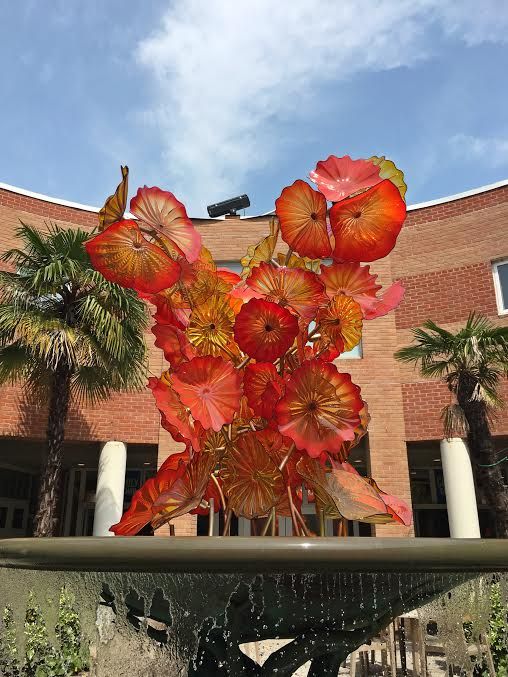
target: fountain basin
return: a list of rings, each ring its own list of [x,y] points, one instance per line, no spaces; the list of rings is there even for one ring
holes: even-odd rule
[[[341,662],[353,650],[378,633],[394,617],[411,610],[484,574],[502,575],[508,568],[508,541],[471,539],[285,538],[198,537],[138,538],[89,538],[13,539],[0,542],[0,603],[21,607],[20,600],[32,588],[40,600],[46,600],[64,585],[72,591],[79,605],[87,641],[98,648],[95,675],[197,675],[290,675],[305,662],[312,661],[309,675],[336,675]],[[293,640],[272,654],[262,667],[239,651],[242,643],[276,638]]]

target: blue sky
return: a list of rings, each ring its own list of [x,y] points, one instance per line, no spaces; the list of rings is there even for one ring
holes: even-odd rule
[[[0,181],[68,200],[100,206],[118,182],[120,162],[131,168],[131,192],[144,183],[169,189],[186,202],[191,216],[205,215],[206,205],[247,191],[251,199],[250,215],[268,211],[284,186],[302,177],[330,153],[358,157],[385,153],[406,172],[409,203],[421,202],[508,178],[508,3],[503,0],[282,0],[235,0],[145,0],[141,3],[123,0],[22,0],[3,3],[0,30],[1,89],[0,122]]]

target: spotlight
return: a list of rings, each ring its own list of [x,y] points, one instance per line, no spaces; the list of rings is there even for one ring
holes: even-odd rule
[[[245,194],[221,202],[210,205],[207,208],[208,213],[211,218],[219,217],[225,215],[236,215],[237,210],[246,208],[250,206],[250,201],[248,196]]]

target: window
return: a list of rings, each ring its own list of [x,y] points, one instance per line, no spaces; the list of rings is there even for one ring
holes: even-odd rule
[[[234,273],[241,274],[243,267],[239,261],[230,261],[232,260],[227,261],[223,260],[224,261],[216,261],[217,268],[225,268]]]
[[[493,263],[493,276],[498,310],[499,314],[508,314],[508,259],[507,259]]]
[[[22,529],[24,524],[25,508],[15,508],[13,513],[12,522],[12,529]]]
[[[14,499],[29,499],[30,497],[32,479],[30,474],[8,469],[1,468],[0,471],[0,497]]]
[[[363,356],[362,343],[362,339],[354,348],[349,351],[340,354],[339,359],[361,359]]]

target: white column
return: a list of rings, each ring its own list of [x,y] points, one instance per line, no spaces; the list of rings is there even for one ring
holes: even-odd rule
[[[464,440],[460,438],[442,439],[440,445],[450,534],[451,538],[480,538],[480,531],[476,496],[471,463],[468,448]]]
[[[108,529],[120,520],[123,512],[123,503],[125,480],[127,448],[125,443],[118,441],[107,441],[102,446],[99,460],[94,515],[93,536],[114,536]]]

